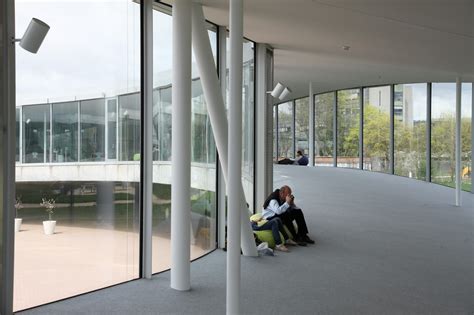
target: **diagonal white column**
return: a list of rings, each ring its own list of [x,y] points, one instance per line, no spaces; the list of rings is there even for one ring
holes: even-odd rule
[[[193,26],[192,24],[193,49],[197,65],[199,69],[204,94],[216,144],[225,181],[228,183],[228,128],[226,112],[222,93],[219,86],[219,82],[210,43],[205,25],[205,21],[202,6],[195,3],[193,10]],[[242,251],[245,256],[258,256],[250,224],[241,224],[241,243]],[[244,192],[241,183],[238,190],[241,206],[241,221],[247,223],[249,214],[247,210]]]
[[[243,0],[230,0],[230,56],[229,89],[230,93],[229,104],[229,130],[228,141],[229,145],[228,166],[228,236],[227,259],[227,280],[226,311],[227,315],[240,314],[240,275],[241,271],[240,250],[241,200],[238,194],[241,187],[242,149],[242,74],[243,52],[242,48],[243,44]],[[248,220],[246,222],[248,226]]]
[[[191,206],[190,201],[191,145],[191,32],[192,2],[188,0],[175,0],[172,11],[173,18],[172,41],[173,52],[172,93],[172,187],[171,200],[172,204],[171,219],[171,288],[178,290],[190,290],[190,210]]]

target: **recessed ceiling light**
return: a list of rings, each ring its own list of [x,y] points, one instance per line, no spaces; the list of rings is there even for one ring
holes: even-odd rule
[[[350,50],[350,46],[346,45],[343,45],[342,48],[343,50],[348,51]]]

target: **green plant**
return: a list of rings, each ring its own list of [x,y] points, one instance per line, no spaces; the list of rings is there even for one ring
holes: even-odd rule
[[[52,218],[52,214],[54,213],[55,203],[55,199],[53,198],[49,199],[45,198],[42,198],[42,202],[39,204],[44,207],[49,216],[49,219],[51,222]]]

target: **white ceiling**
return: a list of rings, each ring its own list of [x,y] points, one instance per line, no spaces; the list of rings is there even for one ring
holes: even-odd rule
[[[315,93],[344,88],[390,83],[434,81],[454,81],[457,75],[461,75],[465,81],[474,81],[474,0],[244,0],[244,35],[255,41],[268,44],[274,47],[275,63],[275,80],[280,81],[294,90],[292,97],[308,95],[308,84],[312,82]],[[228,0],[202,0],[207,19],[219,25],[228,25]],[[343,44],[351,47],[349,51],[342,50]]]

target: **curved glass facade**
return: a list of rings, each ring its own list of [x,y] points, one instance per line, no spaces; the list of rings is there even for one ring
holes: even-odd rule
[[[52,29],[38,55],[33,56],[22,50],[17,50],[17,98],[16,121],[17,128],[16,165],[17,217],[22,219],[21,229],[15,235],[15,275],[14,310],[20,310],[138,278],[140,274],[141,158],[142,111],[140,77],[140,4],[130,0],[60,2],[47,0],[35,2],[16,1],[17,29],[24,29],[32,15],[51,22]],[[170,268],[171,167],[172,53],[170,7],[157,5],[153,13],[153,116],[152,120],[153,194],[152,273],[160,272]],[[191,134],[191,259],[195,259],[215,249],[217,232],[216,211],[217,156],[213,133],[200,80],[200,75],[193,55],[192,69]],[[243,182],[248,203],[253,205],[254,159],[254,107],[255,65],[254,42],[244,41],[243,110]],[[214,57],[217,63],[217,28],[208,23],[208,33]],[[55,221],[54,235],[46,235],[43,224],[48,221]],[[50,218],[45,204],[41,205],[43,198],[55,205]],[[75,15],[62,14],[74,9]]]
[[[314,128],[313,132],[314,150],[314,164],[318,166],[333,166],[369,170],[429,181],[451,187],[455,187],[455,111],[456,83],[415,83],[390,85],[342,90],[314,95]],[[472,191],[472,95],[473,83],[462,83],[461,102],[461,166],[462,190]],[[276,105],[274,112],[275,131],[274,136],[274,145],[279,157],[293,157],[291,148],[294,142],[300,143],[301,132],[293,132],[294,125],[300,131],[308,127],[300,124],[306,120],[302,117],[294,119],[297,123],[293,125],[293,104],[299,103],[295,100]],[[299,115],[295,104],[295,117]]]

